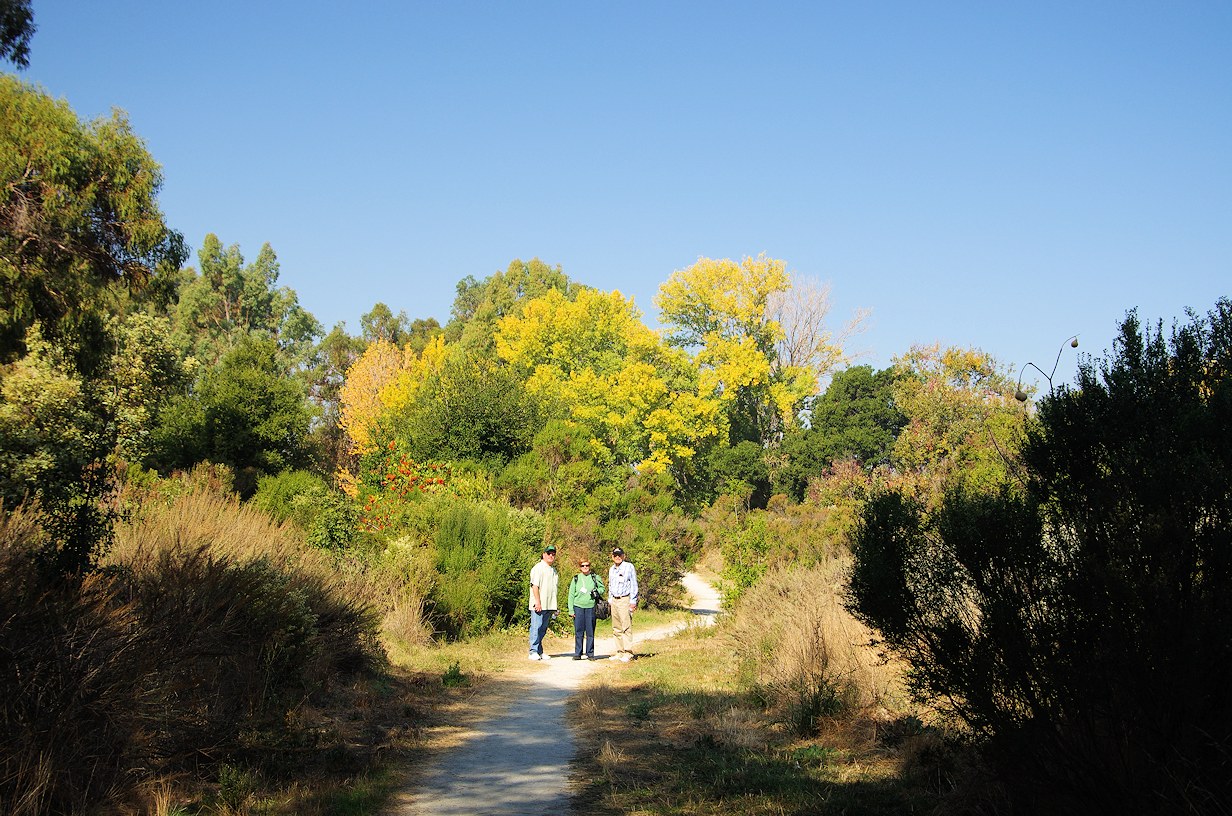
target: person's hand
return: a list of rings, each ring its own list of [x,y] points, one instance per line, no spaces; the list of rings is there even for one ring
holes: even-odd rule
[[[537,602],[535,605],[534,611],[537,613],[542,613],[543,610],[541,604]]]
[[[570,614],[571,618],[575,618],[576,617],[575,613],[571,612]]]
[[[636,610],[636,605],[630,605],[629,609],[631,613],[632,612]]]

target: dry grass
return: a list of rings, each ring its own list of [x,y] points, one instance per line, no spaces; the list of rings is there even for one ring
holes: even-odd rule
[[[158,553],[171,549],[189,550],[206,545],[215,556],[238,562],[248,562],[262,557],[276,564],[323,573],[336,573],[328,556],[304,545],[300,531],[289,523],[277,524],[263,511],[242,503],[233,495],[206,489],[191,489],[169,501],[149,501],[127,521],[117,526],[115,542],[103,561],[103,565],[145,565]]]
[[[738,658],[744,679],[782,707],[799,704],[801,694],[834,694],[833,704],[850,709],[893,711],[908,708],[902,682],[903,666],[890,661],[873,645],[874,633],[854,618],[842,605],[847,561],[837,557],[824,564],[800,569],[774,568],[744,594],[721,628],[724,641]]]
[[[920,774],[903,772],[905,740],[896,729],[905,712],[890,713],[885,706],[897,703],[896,672],[860,642],[868,635],[835,603],[836,569],[819,573],[767,578],[715,629],[694,629],[656,644],[654,652],[574,697],[572,722],[588,724],[573,774],[578,792],[574,807],[591,814],[672,814],[682,816],[722,813],[737,816],[795,813],[899,814],[927,812],[939,803],[938,784]],[[839,707],[811,721],[808,734],[798,734],[786,712],[787,704],[768,690],[792,688],[801,676],[818,675],[851,685]],[[818,583],[828,587],[829,601],[797,603],[797,594],[821,594]],[[803,641],[794,649],[787,643],[794,638]]]
[[[311,809],[279,801],[304,800],[308,794],[285,792],[283,781],[291,771],[313,782],[314,797],[376,766],[387,747],[411,736],[431,704],[418,708],[395,689],[441,682],[407,673],[373,672],[375,625],[364,605],[377,591],[355,575],[341,572],[328,555],[304,546],[292,530],[216,491],[190,488],[163,499],[151,496],[119,530],[101,571],[80,580],[54,580],[40,573],[32,556],[43,545],[36,512],[22,509],[0,515],[0,647],[15,670],[0,675],[0,811],[17,814],[108,812],[183,814],[183,803],[194,802],[192,812],[301,813]],[[245,782],[226,796],[227,775]]]

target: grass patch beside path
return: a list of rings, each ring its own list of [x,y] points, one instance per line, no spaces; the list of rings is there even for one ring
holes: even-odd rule
[[[572,773],[577,788],[574,810],[600,816],[615,814],[698,816],[720,813],[730,816],[801,814],[838,814],[876,816],[928,813],[938,804],[938,796],[921,782],[900,776],[898,750],[878,740],[876,726],[857,715],[834,718],[808,739],[798,739],[773,721],[755,697],[740,687],[732,656],[722,648],[712,629],[693,629],[678,637],[646,644],[647,653],[623,670],[594,676],[594,683],[574,698],[570,715],[582,740]]]
[[[466,730],[493,715],[508,699],[497,691],[500,681],[526,668],[527,634],[522,628],[495,631],[463,642],[427,645],[386,644],[392,665],[382,673],[366,676],[335,692],[320,709],[302,712],[340,747],[332,762],[299,773],[291,785],[257,784],[251,794],[228,795],[234,802],[230,809],[205,805],[181,813],[210,814],[227,812],[257,816],[371,816],[383,812],[396,794],[405,789],[423,764],[436,753],[449,749]],[[638,641],[638,632],[688,620],[687,612],[652,610],[634,613],[635,649],[645,657],[613,674],[662,665],[654,656],[666,641]],[[573,637],[569,615],[564,611],[545,642],[546,652],[560,654],[572,651]],[[610,638],[610,622],[599,623],[597,636]]]
[[[372,816],[383,812],[394,795],[403,790],[426,759],[451,745],[461,730],[485,717],[484,707],[490,695],[483,694],[516,660],[525,661],[525,633],[508,629],[464,642],[443,645],[409,646],[390,645],[391,664],[379,672],[367,674],[323,697],[318,706],[298,712],[325,750],[288,759],[297,761],[295,774],[283,784],[272,778],[255,778],[247,785],[223,785],[178,808],[171,801],[154,816],[223,814],[249,816]]]

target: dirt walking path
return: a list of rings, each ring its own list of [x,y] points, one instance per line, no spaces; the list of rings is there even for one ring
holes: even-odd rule
[[[552,660],[545,663],[526,662],[508,682],[501,681],[500,693],[507,702],[500,714],[458,734],[458,744],[432,760],[422,771],[414,788],[399,795],[388,812],[392,816],[473,816],[478,813],[499,816],[564,816],[570,812],[568,782],[569,764],[576,750],[573,732],[566,724],[566,702],[592,672],[619,671],[625,664],[607,658],[616,651],[608,622],[600,622],[596,640],[596,661],[571,661],[572,650],[552,652]],[[691,597],[690,608],[700,622],[710,624],[719,611],[719,595],[711,585],[693,573],[686,574],[682,582]],[[690,625],[693,621],[639,631],[635,612],[633,632],[635,653],[642,642],[669,636]]]

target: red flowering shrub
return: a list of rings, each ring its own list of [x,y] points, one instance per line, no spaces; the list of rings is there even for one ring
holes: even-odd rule
[[[450,484],[451,468],[447,463],[417,462],[398,450],[397,441],[389,441],[381,465],[367,480],[361,491],[360,528],[369,532],[384,531],[389,525],[392,517],[405,502],[413,500],[417,494],[438,494],[453,491]]]

